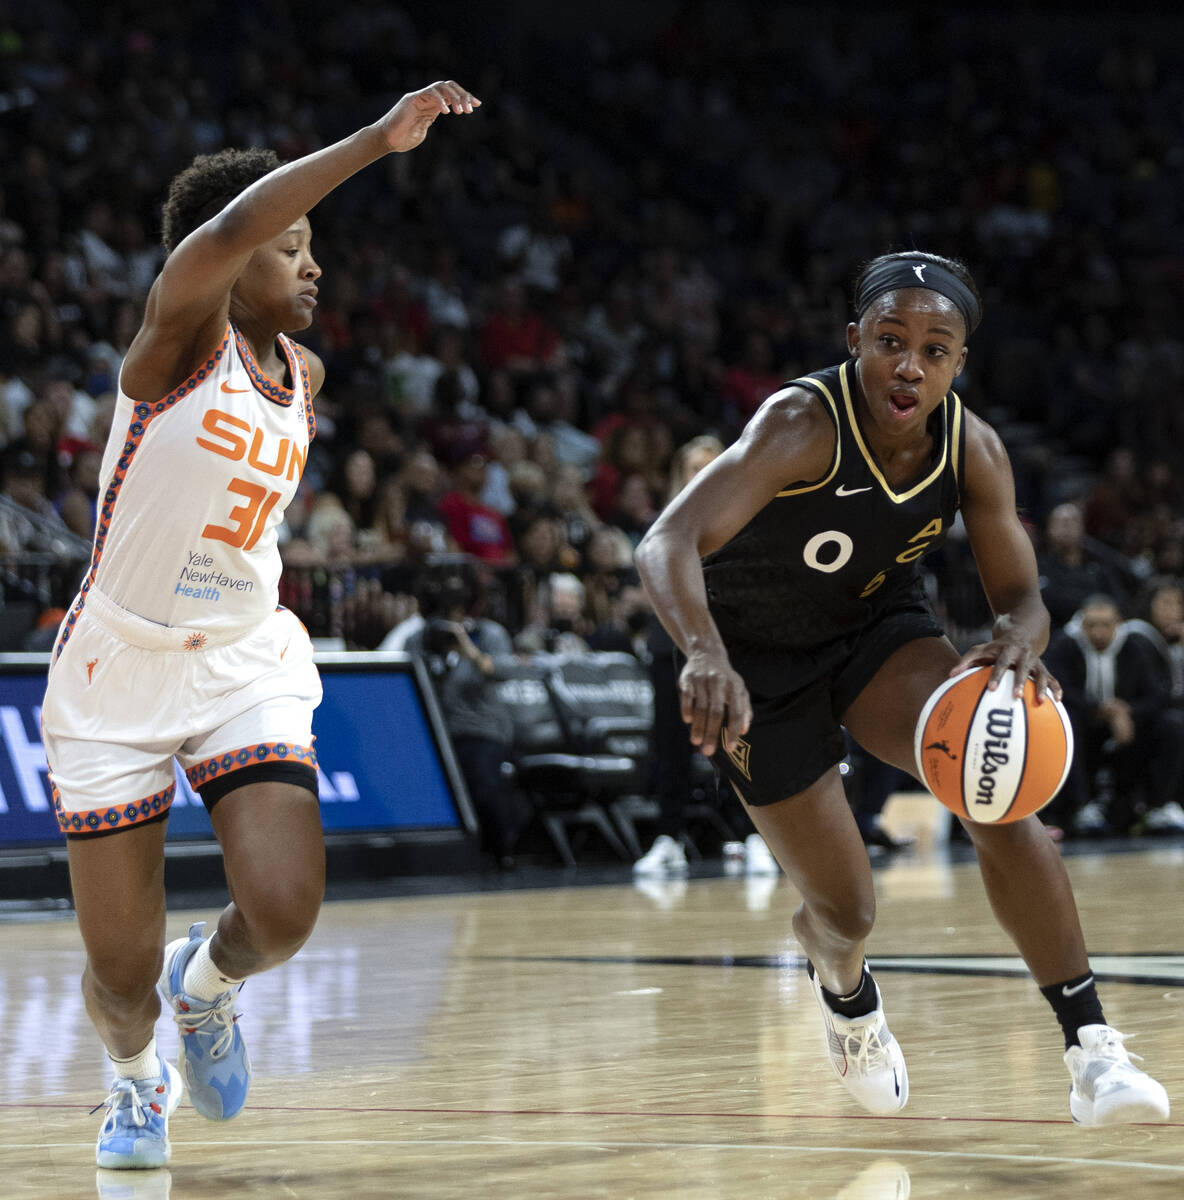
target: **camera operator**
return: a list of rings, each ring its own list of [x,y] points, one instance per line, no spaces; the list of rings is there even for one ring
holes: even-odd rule
[[[494,620],[471,615],[478,606],[479,585],[475,577],[457,568],[442,576],[428,577],[418,599],[425,622],[406,639],[406,650],[423,658],[433,679],[454,752],[480,820],[483,846],[505,870],[513,867],[512,852],[527,815],[501,766],[511,758],[512,721],[494,689],[500,672],[515,661],[508,631]]]

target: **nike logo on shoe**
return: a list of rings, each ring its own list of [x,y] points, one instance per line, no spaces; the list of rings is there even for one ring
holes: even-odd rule
[[[895,1093],[895,1094],[898,1099],[900,1096],[900,1088],[899,1073],[895,1068],[893,1072]]]
[[[1094,978],[1091,974],[1085,981],[1071,988],[1067,985],[1062,985],[1062,995],[1066,997],[1070,997],[1084,990],[1094,982]]]
[[[835,491],[835,495],[841,497],[849,496],[872,490],[871,485],[857,488],[848,488],[844,485],[839,485]]]

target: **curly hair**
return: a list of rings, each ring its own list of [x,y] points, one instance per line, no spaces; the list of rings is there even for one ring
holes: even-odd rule
[[[162,211],[161,239],[166,252],[170,253],[190,233],[220,211],[246,188],[282,164],[274,151],[267,149],[225,149],[214,154],[200,155],[172,180]]]

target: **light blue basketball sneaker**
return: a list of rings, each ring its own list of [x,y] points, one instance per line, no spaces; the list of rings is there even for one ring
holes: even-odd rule
[[[199,1114],[211,1120],[228,1120],[237,1115],[244,1105],[249,1087],[250,1065],[247,1051],[238,1027],[234,1006],[239,988],[230,989],[210,1003],[190,996],[182,990],[185,968],[203,940],[204,923],[194,923],[190,928],[188,937],[175,940],[166,947],[159,989],[166,1004],[171,1008],[180,1033],[179,1067],[191,1102]]]
[[[104,1103],[108,1112],[100,1129],[96,1150],[96,1162],[99,1167],[110,1169],[147,1169],[163,1167],[168,1163],[171,1151],[168,1136],[168,1120],[180,1101],[182,1081],[178,1071],[161,1058],[162,1075],[147,1079],[117,1079]]]

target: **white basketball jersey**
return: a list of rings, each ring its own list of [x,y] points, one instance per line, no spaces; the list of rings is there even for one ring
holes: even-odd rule
[[[90,569],[70,616],[71,627],[93,585],[123,609],[159,624],[208,630],[212,641],[224,641],[257,627],[277,606],[281,562],[277,547],[277,528],[298,486],[315,425],[306,362],[298,346],[282,335],[278,339],[293,385],[290,389],[263,374],[241,334],[228,323],[224,340],[202,367],[169,395],[154,403],[132,401],[120,388],[111,433],[105,450],[100,483],[101,502]]]

